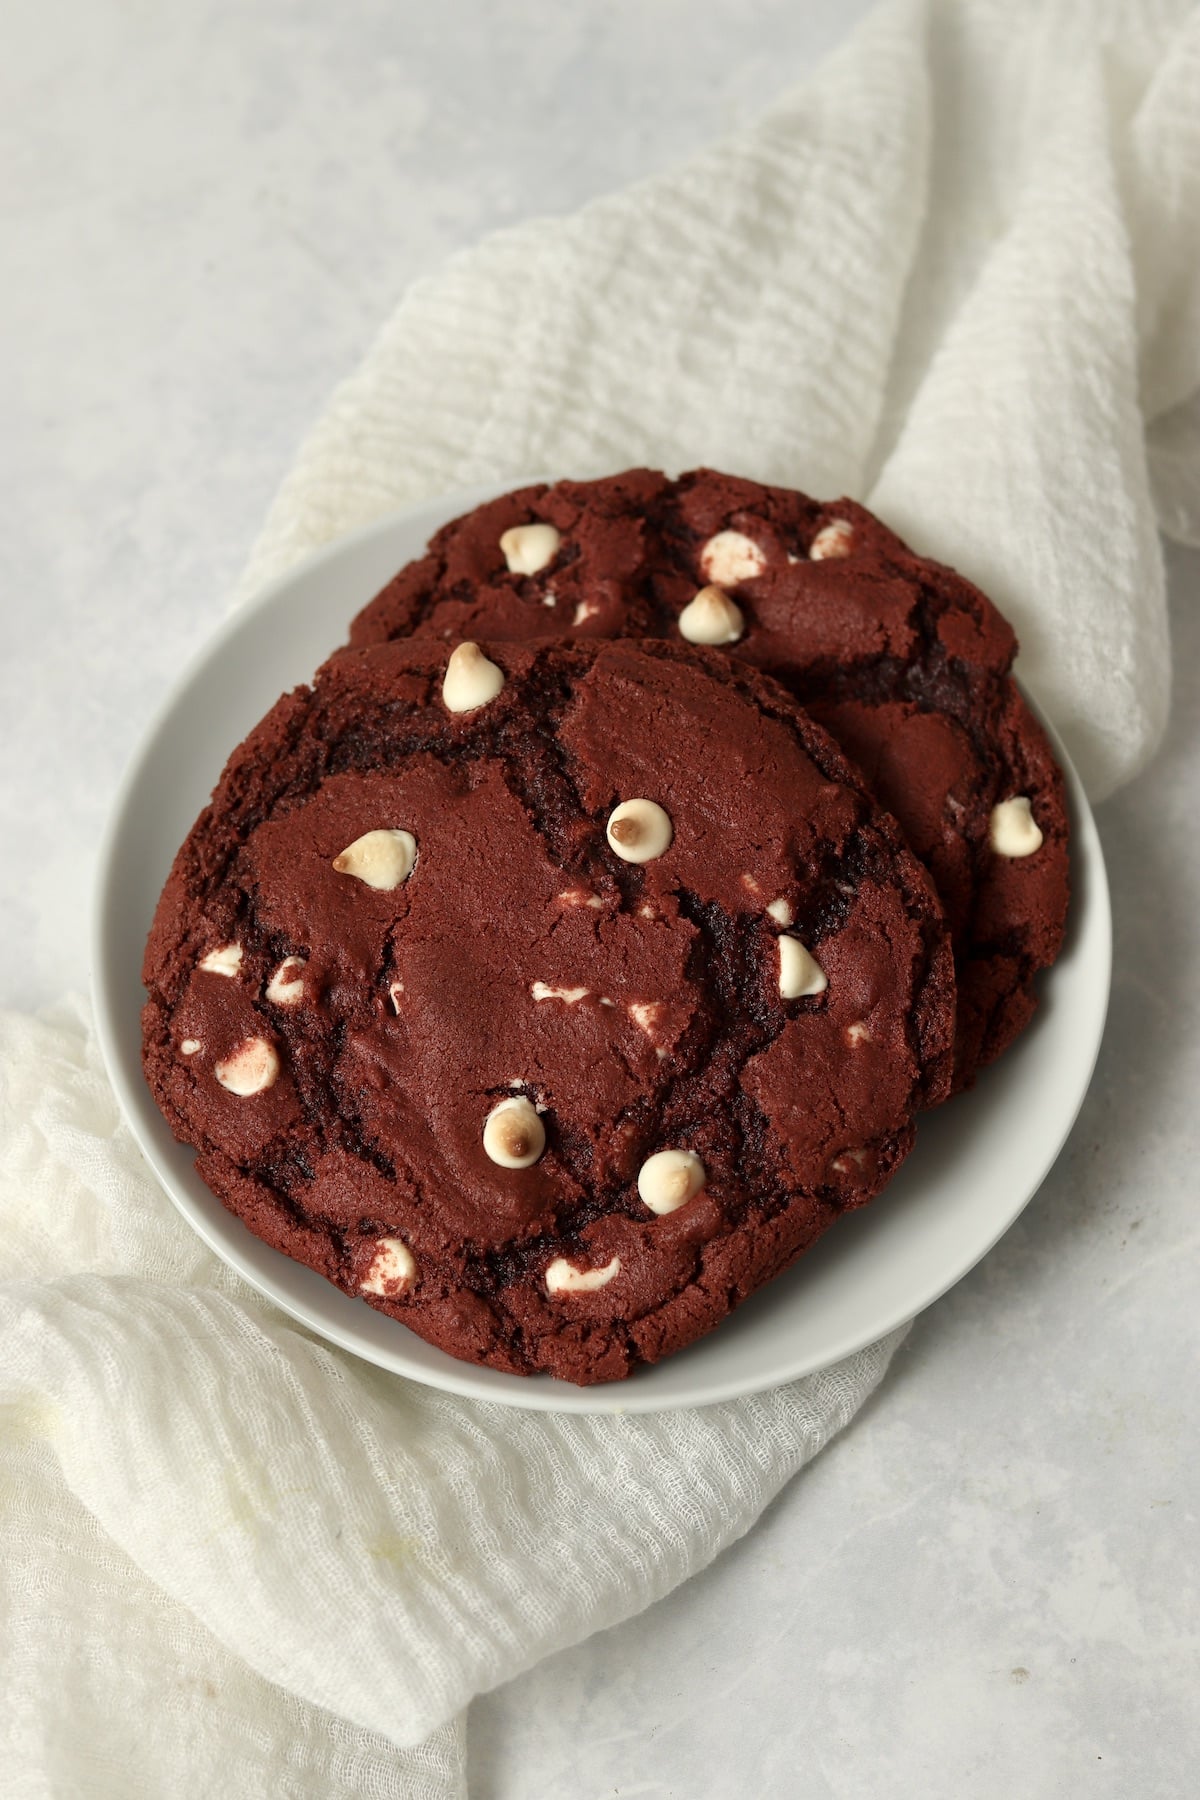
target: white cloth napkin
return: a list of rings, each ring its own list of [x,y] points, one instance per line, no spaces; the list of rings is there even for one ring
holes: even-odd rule
[[[1162,569],[1155,522],[1200,541],[1200,108],[1200,19],[1179,3],[1061,5],[895,0],[766,118],[682,167],[558,221],[536,221],[490,239],[408,293],[361,370],[338,391],[282,489],[243,584],[246,594],[327,538],[393,507],[463,485],[546,470],[585,474],[644,460],[676,469],[699,461],[872,503],[923,548],[953,560],[993,590],[1022,631],[1024,669],[1065,731],[1094,795],[1130,776],[1151,753],[1164,720],[1168,670]],[[750,1401],[647,1418],[552,1418],[464,1402],[391,1378],[316,1341],[248,1290],[188,1232],[145,1169],[115,1108],[80,1004],[41,1018],[0,1018],[0,1495],[8,1512],[0,1586],[0,1740],[19,1795],[462,1796],[462,1710],[473,1694],[651,1603],[745,1531],[784,1482],[849,1419],[886,1370],[895,1338],[823,1374]]]

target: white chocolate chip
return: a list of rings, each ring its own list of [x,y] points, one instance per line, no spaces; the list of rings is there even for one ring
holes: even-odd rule
[[[647,902],[639,906],[638,911],[639,916],[648,920],[656,920],[659,916],[654,906],[651,903]]]
[[[191,1056],[197,1053],[202,1047],[201,1040],[193,1038],[186,1038],[181,1041],[180,1046],[181,1055]]]
[[[277,1052],[267,1039],[255,1036],[243,1040],[226,1059],[216,1064],[214,1071],[217,1081],[228,1091],[239,1097],[249,1097],[270,1088],[276,1081],[280,1072],[280,1062]]]
[[[1001,803],[994,808],[990,818],[989,835],[991,847],[996,853],[1012,859],[1020,859],[1035,853],[1044,841],[1042,832],[1033,818],[1030,800],[1024,796],[1017,796]]]
[[[621,1266],[619,1257],[614,1256],[610,1262],[602,1267],[581,1270],[562,1257],[556,1258],[547,1266],[544,1276],[547,1291],[552,1295],[565,1292],[585,1292],[594,1291],[605,1286],[619,1273]]]
[[[731,644],[739,640],[746,629],[742,610],[718,586],[710,585],[701,589],[681,612],[678,622],[680,632],[684,639],[693,644],[714,646]]]
[[[530,991],[535,1002],[551,999],[559,999],[570,1005],[576,1004],[588,995],[590,991],[587,987],[552,987],[540,981],[533,981]]]
[[[839,1174],[849,1175],[866,1167],[869,1159],[867,1150],[860,1148],[851,1148],[843,1152],[833,1159],[830,1167]]]
[[[700,567],[707,581],[722,587],[729,587],[758,576],[766,566],[766,557],[760,546],[742,532],[730,529],[721,531],[708,540],[700,552]]]
[[[849,556],[852,550],[854,533],[852,523],[843,519],[835,519],[826,524],[815,536],[809,548],[809,560],[841,559]]]
[[[784,935],[778,939],[779,961],[779,991],[784,1000],[818,995],[826,990],[828,983],[826,975],[805,945],[795,938]]]
[[[394,1010],[398,1015],[400,1011],[400,999],[404,992],[404,985],[402,981],[396,980],[389,985],[388,993]]]
[[[521,575],[534,575],[549,565],[557,554],[561,541],[560,533],[554,526],[546,523],[532,523],[525,525],[511,527],[501,535],[500,544],[509,572]]]
[[[488,1157],[499,1166],[511,1169],[524,1169],[536,1163],[544,1151],[546,1139],[545,1129],[533,1104],[523,1096],[500,1101],[488,1115],[483,1131],[483,1146]]]
[[[400,1238],[385,1236],[376,1241],[374,1257],[360,1285],[361,1292],[394,1299],[412,1284],[416,1274],[416,1262],[408,1246]]]
[[[242,947],[238,943],[231,942],[210,951],[199,962],[199,968],[207,972],[228,977],[236,976],[240,968],[243,955]]]
[[[673,838],[673,824],[667,812],[653,800],[637,798],[620,803],[610,815],[607,826],[607,841],[617,855],[627,862],[642,864],[662,856],[670,846]]]
[[[642,1031],[648,1036],[653,1036],[665,1010],[664,1002],[658,1001],[635,1001],[628,1004],[627,1010],[630,1016]]]
[[[494,699],[505,685],[505,677],[500,668],[488,659],[473,641],[464,641],[455,648],[448,661],[442,687],[443,702],[450,713],[459,714],[476,710]]]
[[[565,906],[586,906],[593,909],[601,909],[604,904],[603,898],[582,888],[575,888],[560,892],[556,898]]]
[[[755,877],[750,872],[743,872],[740,876],[741,885],[751,894],[756,897],[761,896],[763,890]]]
[[[333,859],[332,865],[335,872],[352,876],[373,889],[384,891],[396,888],[408,878],[415,864],[417,847],[415,837],[407,830],[386,828],[369,831],[355,840]]]
[[[792,907],[786,899],[781,897],[771,902],[766,909],[767,913],[775,922],[784,927],[792,925],[794,921],[794,915]]]
[[[552,587],[547,587],[544,593],[542,602],[545,607],[553,608],[557,603],[557,595]]]
[[[283,959],[271,976],[265,991],[265,997],[273,1003],[283,1005],[294,1005],[302,1001],[304,990],[303,976],[304,962],[302,958],[292,955]]]
[[[596,602],[589,600],[583,600],[577,603],[572,622],[573,628],[577,628],[600,613],[601,607]]]
[[[871,1041],[871,1033],[865,1022],[859,1021],[850,1024],[846,1029],[846,1040],[851,1047],[855,1047],[862,1043]]]
[[[637,1182],[639,1195],[646,1206],[657,1215],[666,1215],[683,1206],[705,1186],[706,1172],[701,1159],[690,1151],[668,1149],[653,1154],[642,1165]]]

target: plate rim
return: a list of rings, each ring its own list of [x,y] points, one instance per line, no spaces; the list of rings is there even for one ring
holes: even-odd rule
[[[530,1411],[584,1414],[640,1414],[719,1404],[765,1392],[832,1366],[909,1323],[969,1274],[1010,1228],[1043,1184],[1068,1139],[1091,1083],[1104,1034],[1112,977],[1111,901],[1102,845],[1083,786],[1058,733],[1023,681],[1020,687],[1049,737],[1064,773],[1072,824],[1072,914],[1068,914],[1068,933],[1082,929],[1081,907],[1104,956],[1090,1052],[1078,1065],[1051,1152],[1027,1191],[996,1216],[996,1226],[958,1271],[905,1298],[869,1329],[852,1330],[818,1357],[780,1358],[754,1378],[699,1381],[696,1393],[658,1398],[653,1391],[653,1371],[676,1366],[673,1356],[624,1381],[579,1388],[548,1376],[515,1377],[436,1352],[446,1366],[407,1366],[403,1344],[414,1339],[427,1352],[435,1348],[392,1319],[404,1336],[395,1357],[283,1289],[251,1261],[250,1246],[265,1248],[237,1216],[223,1209],[211,1219],[180,1184],[143,1122],[144,1111],[155,1106],[141,1073],[140,1042],[132,1081],[112,993],[109,941],[121,875],[118,851],[130,821],[130,808],[156,749],[189,691],[253,619],[291,589],[363,545],[435,516],[443,523],[488,500],[546,477],[465,487],[387,513],[336,538],[297,561],[222,619],[195,649],[142,729],[115,791],[98,850],[90,926],[91,986],[96,1033],[106,1071],[136,1145],[178,1212],[215,1254],[280,1310],[318,1337],[386,1371],[457,1396]],[[278,1250],[270,1252],[286,1268],[304,1267]],[[221,1234],[231,1226],[245,1234],[248,1254],[242,1254],[236,1233]],[[331,1293],[353,1305],[353,1298],[329,1283]],[[1081,899],[1079,878],[1086,848],[1086,879]],[[499,1376],[521,1388],[489,1386]]]

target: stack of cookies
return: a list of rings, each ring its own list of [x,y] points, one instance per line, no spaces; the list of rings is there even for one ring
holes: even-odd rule
[[[143,1062],[156,1100],[209,1186],[251,1231],[461,1359],[583,1383],[615,1380],[692,1342],[811,1245],[844,1212],[875,1198],[913,1145],[917,1113],[944,1102],[1012,1043],[1035,1009],[1035,979],[1060,949],[1068,895],[1066,808],[1061,771],[1010,674],[1016,639],[991,602],[954,572],[917,556],[867,511],[701,470],[676,480],[641,469],[604,480],[524,488],[453,522],[353,620],[349,644],[275,707],[240,746],[174,863],[146,946]]]

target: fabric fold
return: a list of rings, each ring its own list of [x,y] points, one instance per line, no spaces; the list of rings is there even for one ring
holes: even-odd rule
[[[123,1246],[96,1246],[100,1272],[9,1278],[0,1289],[0,1403],[40,1422],[70,1491],[143,1574],[263,1678],[373,1734],[410,1747],[451,1721],[472,1695],[658,1599],[741,1535],[790,1476],[846,1422],[882,1376],[900,1333],[837,1367],[764,1396],[713,1408],[634,1417],[545,1415],[462,1400],[391,1377],[313,1339],[209,1259],[185,1281],[158,1279],[154,1258],[121,1221],[131,1272],[118,1272]],[[75,1214],[114,1145],[104,1089],[91,1086],[95,1052],[78,1022],[39,1026],[41,1065],[18,1059],[38,1085],[40,1167],[30,1197],[48,1207],[60,1195]],[[5,1090],[1,1140],[31,1098],[19,1080]],[[5,1068],[28,1026],[10,1015],[0,1019]],[[0,1149],[0,1218],[17,1203],[7,1153]],[[125,1199],[153,1216],[164,1203],[149,1181]],[[119,1156],[136,1171],[137,1152],[121,1127]]]
[[[1141,347],[1141,399],[1144,415],[1151,423],[1188,401],[1200,388],[1200,46],[1200,10],[1183,22],[1139,101],[1133,117],[1124,164],[1129,225],[1137,282],[1139,335]]]
[[[1030,173],[1011,222],[996,243],[935,354],[869,502],[917,547],[970,573],[1012,619],[1022,643],[1020,667],[1065,738],[1090,793],[1100,799],[1153,753],[1165,724],[1169,690],[1164,575],[1149,487],[1137,384],[1136,293],[1112,158],[1110,124],[1098,55],[1080,69],[1043,166]]]
[[[0,1569],[0,1669],[4,1678],[5,1793],[21,1797],[81,1795],[81,1800],[226,1800],[383,1800],[384,1795],[423,1800],[467,1800],[465,1734],[461,1716],[409,1751],[262,1678],[120,1548],[67,1484],[37,1410],[0,1406],[5,1499],[5,1554]]]

